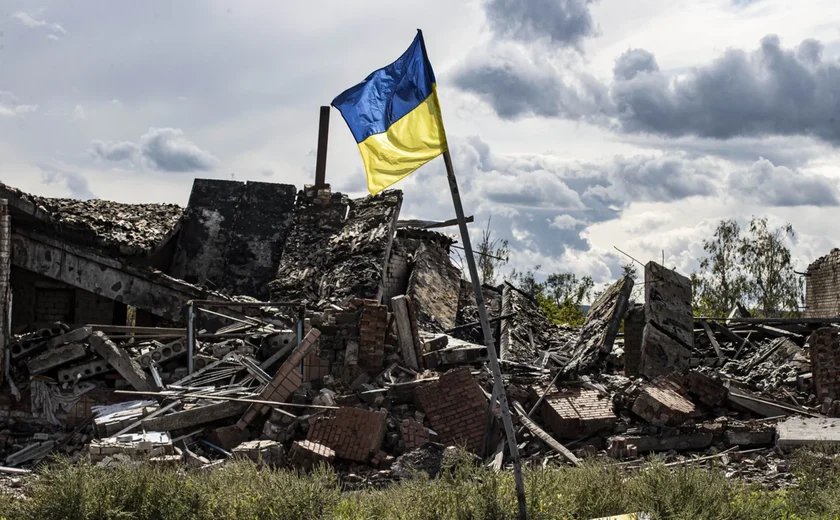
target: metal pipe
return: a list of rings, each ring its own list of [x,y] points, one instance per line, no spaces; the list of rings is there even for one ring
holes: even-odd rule
[[[187,332],[188,354],[188,374],[192,375],[194,367],[193,361],[195,349],[195,332],[194,328],[195,312],[194,302],[190,301],[187,305]]]

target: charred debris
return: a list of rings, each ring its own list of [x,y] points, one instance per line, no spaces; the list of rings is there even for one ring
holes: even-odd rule
[[[349,483],[387,482],[417,469],[435,475],[448,446],[461,446],[498,470],[506,465],[498,407],[491,404],[492,385],[472,291],[449,258],[455,239],[418,221],[399,221],[401,191],[355,200],[329,190],[269,183],[196,180],[187,207],[43,199],[0,184],[0,279],[4,392],[0,401],[0,452],[8,472],[24,472],[56,453],[104,464],[129,460],[210,468],[238,456],[276,467],[310,468],[323,461],[335,465]],[[693,317],[689,279],[652,261],[644,267],[644,304],[630,301],[634,280],[622,277],[600,295],[580,329],[551,324],[533,300],[509,283],[484,289],[522,455],[526,462],[578,465],[586,458],[612,459],[628,466],[641,466],[652,452],[672,464],[719,460],[731,474],[784,486],[792,482],[784,456],[793,447],[810,442],[840,442],[840,342],[838,288],[832,285],[840,255],[836,250],[809,268],[808,318],[756,319],[737,309],[725,320]]]

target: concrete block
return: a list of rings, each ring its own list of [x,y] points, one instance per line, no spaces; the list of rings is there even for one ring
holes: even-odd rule
[[[658,426],[678,426],[691,418],[696,417],[699,413],[693,403],[678,392],[674,385],[667,381],[660,379],[645,386],[633,404],[632,411],[637,415],[649,423]]]
[[[86,340],[93,332],[90,327],[81,327],[65,334],[54,337],[47,341],[47,348],[50,349],[69,344],[82,342]]]
[[[776,441],[776,446],[784,450],[790,450],[802,446],[812,444],[840,444],[840,418],[813,418],[793,417],[776,425],[777,436]]]
[[[113,367],[105,360],[97,360],[63,369],[58,370],[58,382],[64,383],[91,378],[112,371]]]
[[[232,457],[241,457],[246,458],[254,462],[275,467],[282,467],[285,463],[285,450],[282,444],[278,442],[269,440],[255,440],[241,443],[231,451]]]
[[[149,367],[152,361],[154,361],[160,364],[187,353],[187,348],[183,341],[179,340],[163,345],[162,345],[139,356],[133,359],[145,369]]]
[[[101,332],[94,332],[89,339],[92,348],[120,373],[121,376],[135,389],[141,391],[155,391],[156,387],[151,377],[145,373],[139,364],[130,358],[126,352],[118,347]]]
[[[87,350],[84,344],[72,344],[48,350],[39,355],[28,360],[27,365],[30,375],[37,375],[45,373],[71,362],[84,358],[87,354]]]
[[[155,431],[170,431],[184,429],[239,415],[248,408],[248,404],[235,401],[226,401],[220,403],[200,406],[146,420],[142,422],[144,429]]]
[[[675,450],[676,451],[687,451],[702,450],[710,446],[713,440],[713,434],[706,432],[691,432],[671,435],[656,435],[640,436],[628,435],[608,438],[608,443],[612,443],[617,438],[622,438],[627,446],[635,445],[639,454],[654,452],[659,452]]]

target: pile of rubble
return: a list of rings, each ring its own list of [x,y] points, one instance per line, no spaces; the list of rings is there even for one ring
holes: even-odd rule
[[[453,238],[435,231],[398,225],[401,196],[397,191],[354,202],[327,189],[308,189],[295,196],[292,186],[234,185],[238,192],[217,203],[229,187],[202,180],[195,188],[179,236],[169,238],[173,278],[144,274],[102,287],[171,319],[170,327],[121,325],[56,325],[15,336],[7,349],[5,380],[11,390],[0,399],[0,452],[10,473],[22,472],[57,452],[103,464],[133,460],[210,467],[240,456],[268,466],[309,469],[322,462],[335,465],[351,483],[376,483],[406,476],[416,469],[436,475],[449,446],[460,446],[498,470],[508,462],[488,361],[472,289],[449,259]],[[756,319],[737,309],[726,319],[694,318],[690,280],[651,261],[644,269],[645,303],[631,302],[634,280],[624,277],[598,296],[580,329],[551,324],[533,299],[509,283],[483,289],[522,458],[535,463],[577,464],[592,456],[636,468],[652,453],[670,464],[715,462],[734,476],[785,486],[793,484],[784,455],[792,447],[813,442],[840,442],[840,337],[833,319]],[[270,292],[271,302],[214,294],[215,303],[193,298],[185,302],[191,313],[180,313],[185,298],[200,293],[182,279],[226,288]],[[265,224],[248,201],[277,198],[277,227]],[[156,281],[140,296],[134,280]],[[178,326],[180,315],[188,315],[187,327]]]

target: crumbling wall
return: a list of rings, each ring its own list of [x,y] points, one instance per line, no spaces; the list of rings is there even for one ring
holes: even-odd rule
[[[571,359],[565,371],[587,372],[603,367],[605,359],[611,351],[622,320],[628,308],[630,295],[634,284],[632,277],[624,276],[603,292],[592,305],[583,325]]]
[[[547,350],[571,352],[578,333],[573,329],[550,323],[536,301],[509,283],[505,281],[501,302],[501,315],[513,315],[501,321],[500,359],[527,363],[531,363],[540,350]]]
[[[640,373],[651,379],[661,375],[667,375],[674,371],[682,371],[688,368],[694,343],[691,281],[687,278],[652,261],[645,266],[645,311],[646,323],[643,334],[642,357],[640,368]]]
[[[375,196],[350,201],[344,196],[334,193],[325,205],[300,194],[297,206],[275,280],[270,284],[272,300],[306,300],[316,304],[322,301],[340,302],[354,297],[380,300],[383,290],[382,284],[383,274],[393,240],[395,226],[402,200],[402,191],[390,190]]]
[[[296,188],[292,185],[258,182],[245,182],[211,179],[195,179],[189,203],[186,209],[170,273],[175,277],[233,294],[243,294],[259,298],[268,297],[267,283],[272,280],[279,262],[288,232],[295,201]]]
[[[805,313],[806,317],[833,317],[840,316],[840,249],[834,249],[827,255],[813,262],[806,271],[806,306]]]
[[[451,262],[448,254],[442,247],[429,243],[425,243],[420,245],[415,254],[415,259],[406,294],[413,302],[419,327],[430,332],[442,332],[455,326],[458,310],[461,282],[460,272]]]
[[[641,354],[645,321],[644,304],[636,304],[628,312],[624,321],[624,374],[629,377],[632,376],[638,376],[641,362]]]
[[[390,311],[391,298],[405,294],[411,272],[410,266],[411,254],[402,239],[395,238],[383,277],[383,299]]]

